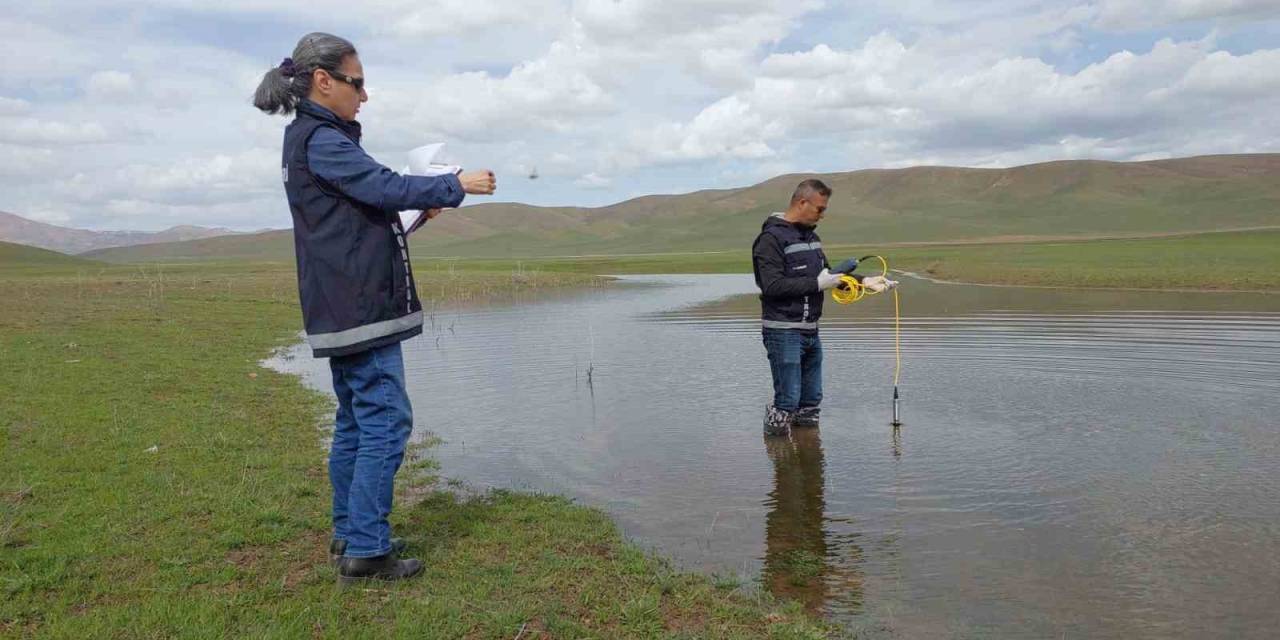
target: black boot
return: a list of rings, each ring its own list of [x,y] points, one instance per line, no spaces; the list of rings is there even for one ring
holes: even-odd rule
[[[820,407],[802,407],[793,415],[792,424],[793,427],[819,427]]]
[[[347,541],[341,539],[333,538],[331,542],[329,550],[331,564],[337,565],[344,554],[347,547]],[[408,545],[403,538],[394,537],[390,539],[391,553],[398,556],[404,553]]]
[[[778,409],[771,404],[767,406],[763,424],[764,435],[769,436],[784,436],[789,433],[793,416],[791,412]]]
[[[395,553],[389,553],[382,556],[366,558],[358,558],[342,557],[338,565],[339,584],[346,586],[365,580],[395,581],[414,577],[423,571],[423,563],[417,559],[399,559]]]

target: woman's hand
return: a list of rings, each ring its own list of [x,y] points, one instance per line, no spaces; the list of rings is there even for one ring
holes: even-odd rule
[[[458,176],[465,193],[469,194],[486,195],[493,194],[496,189],[496,179],[492,171],[488,170],[481,170],[477,171],[467,172],[462,173]]]

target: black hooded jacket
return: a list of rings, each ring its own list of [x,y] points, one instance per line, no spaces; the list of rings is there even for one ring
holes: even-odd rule
[[[818,236],[813,227],[787,222],[781,213],[775,213],[766,219],[753,245],[753,266],[756,282],[761,291],[762,323],[764,328],[797,330],[816,333],[823,308],[824,296],[817,283],[818,273],[829,267]]]

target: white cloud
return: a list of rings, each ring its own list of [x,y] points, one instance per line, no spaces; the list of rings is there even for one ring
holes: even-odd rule
[[[613,185],[613,180],[609,178],[590,172],[579,177],[574,183],[577,186],[586,189],[607,189]]]
[[[779,141],[792,140],[804,145],[828,144],[831,139],[857,139],[852,148],[915,154],[931,147],[949,157],[985,157],[994,149],[1008,149],[997,157],[1016,158],[1023,150],[1032,157],[1048,143],[1068,157],[1081,157],[1091,149],[1112,157],[1123,157],[1125,148],[1147,153],[1147,148],[1130,146],[1142,136],[1185,137],[1220,128],[1227,116],[1235,129],[1265,129],[1280,89],[1280,50],[1267,50],[1239,56],[1213,50],[1207,41],[1161,41],[1146,53],[1120,52],[1073,74],[1063,73],[1040,59],[1017,57],[966,67],[963,61],[932,55],[926,45],[907,46],[884,33],[868,40],[861,49],[840,51],[821,44],[808,51],[770,56],[762,62],[753,87],[711,104],[687,124],[670,123],[638,136],[620,157],[641,164],[681,160],[768,158],[778,151]],[[1242,108],[1250,117],[1238,120]]]
[[[1128,0],[945,2],[938,0],[868,0],[853,6],[809,0],[497,0],[480,4],[453,0],[317,0],[304,8],[287,0],[183,0],[158,4],[132,0],[93,3],[53,0],[20,5],[0,20],[0,36],[16,50],[0,66],[0,208],[100,227],[160,228],[182,221],[253,228],[289,222],[278,180],[279,146],[286,119],[262,116],[247,101],[265,69],[285,55],[305,27],[335,31],[355,41],[369,77],[371,100],[361,112],[366,148],[395,167],[403,150],[442,140],[465,166],[490,166],[501,172],[499,197],[545,204],[601,204],[635,194],[739,185],[792,170],[836,170],[929,163],[998,166],[1067,157],[1126,159],[1188,154],[1280,150],[1280,46],[1261,46],[1280,24],[1279,0],[1171,0],[1155,5]],[[518,179],[536,164],[542,175],[537,181]],[[223,24],[254,25],[252,37]]]
[[[763,159],[775,155],[775,150],[768,143],[784,133],[784,124],[771,119],[738,96],[730,96],[711,105],[702,111],[688,124],[666,123],[639,133],[632,139],[630,148],[617,156],[616,160],[623,168],[653,164],[677,163],[713,159]]]
[[[10,55],[0,56],[0,88],[11,87],[28,83],[43,83],[83,72],[93,63],[93,53],[85,48],[77,35],[62,28],[56,24],[45,25],[5,15],[0,17],[0,41],[9,43]]]
[[[1222,51],[1216,51],[1198,60],[1172,89],[1172,93],[1189,96],[1196,95],[1214,101],[1239,100],[1273,100],[1272,105],[1279,107],[1274,101],[1280,93],[1280,48],[1238,56]]]
[[[396,7],[368,7],[372,18],[386,20],[379,30],[406,38],[449,36],[461,34],[475,34],[481,30],[499,26],[519,26],[528,29],[540,24],[544,26],[562,21],[566,10],[564,3],[557,0],[492,0],[485,2],[476,2],[469,0],[424,0],[406,3],[393,3]]]
[[[633,82],[637,79],[632,73],[638,66],[649,65],[649,71],[670,74],[674,71],[682,71],[712,86],[734,86],[749,80],[754,54],[764,45],[778,42],[791,33],[802,16],[820,7],[821,3],[810,0],[584,0],[575,4],[572,31],[566,40],[591,65],[592,73],[605,84]]]
[[[136,89],[132,74],[113,70],[94,72],[89,78],[86,84],[86,93],[91,100],[100,101],[119,101],[133,99],[136,94]]]
[[[522,135],[532,129],[560,132],[570,131],[581,119],[608,114],[617,108],[615,98],[582,72],[557,67],[557,55],[555,51],[547,58],[520,64],[504,77],[496,77],[484,72],[470,72],[438,77],[424,88],[420,83],[401,82],[376,92],[367,110],[370,117],[389,127],[384,133],[398,138],[407,135],[452,138],[467,141],[496,141]]]
[[[46,175],[56,167],[56,161],[53,153],[50,149],[6,144],[0,144],[0,178],[15,178],[25,180]]]
[[[682,2],[587,0],[573,4],[571,17],[541,57],[519,63],[502,77],[486,72],[468,72],[424,79],[420,76],[384,88],[375,96],[382,105],[371,104],[367,112],[381,116],[384,125],[396,128],[395,138],[411,132],[477,142],[501,140],[539,130],[563,134],[582,129],[584,123],[617,114],[623,107],[635,108],[628,96],[653,101],[654,93],[673,81],[670,72],[677,69],[714,87],[737,86],[750,81],[753,53],[763,44],[784,38],[799,16],[817,6],[815,2],[787,2],[771,0],[689,0]],[[512,15],[531,9],[511,9]]]
[[[0,116],[7,115],[15,115],[24,114],[30,111],[31,106],[29,102],[25,100],[0,96]]]
[[[107,142],[112,137],[106,127],[96,122],[65,122],[26,117],[0,117],[0,143],[27,145],[74,145],[91,144]]]
[[[190,159],[179,163],[163,166],[131,165],[118,170],[117,177],[122,190],[129,193],[151,194],[151,198],[164,197],[169,201],[203,201],[210,198],[225,202],[270,193],[283,193],[280,183],[280,157],[278,151],[265,149],[253,149],[242,153],[231,155],[217,154],[210,157]]]
[[[1216,19],[1274,18],[1280,17],[1280,1],[1272,0],[1103,0],[1100,4],[1100,12],[1097,19],[1097,25],[1103,28],[1123,30],[1128,29],[1147,28],[1189,21]]]
[[[111,201],[147,202],[172,206],[233,204],[268,196],[278,196],[284,194],[280,182],[280,160],[278,151],[258,148],[234,154],[215,154],[210,156],[190,158],[168,164],[146,163],[132,164],[117,168],[106,168],[94,173],[78,173],[60,183],[80,203]]]

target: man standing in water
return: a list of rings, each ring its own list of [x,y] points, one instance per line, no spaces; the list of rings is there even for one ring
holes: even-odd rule
[[[400,558],[405,542],[392,536],[388,519],[392,506],[395,480],[413,424],[400,342],[422,333],[423,313],[411,271],[405,233],[399,222],[399,210],[422,209],[433,218],[441,208],[458,206],[466,194],[492,194],[497,184],[488,170],[436,177],[402,176],[373,160],[361,147],[361,124],[354,119],[367,97],[363,67],[354,46],[344,38],[315,32],[300,39],[291,57],[264,75],[253,101],[265,113],[297,114],[283,135],[282,178],[293,219],[300,298],[307,339],[316,357],[329,357],[337,408],[329,462],[334,535],[329,549],[343,583],[364,579],[397,580],[414,576],[423,570],[420,560]]]
[[[822,396],[822,348],[818,333],[818,322],[822,314],[824,293],[840,283],[841,276],[852,271],[858,263],[852,258],[831,269],[814,228],[824,216],[832,190],[819,179],[807,179],[797,185],[786,212],[775,213],[766,219],[753,245],[753,267],[756,282],[761,291],[763,341],[769,360],[774,390],[774,402],[766,407],[763,432],[767,435],[786,435],[792,426],[817,426]],[[862,278],[855,276],[865,286],[877,292],[889,289],[892,283],[880,276]]]

